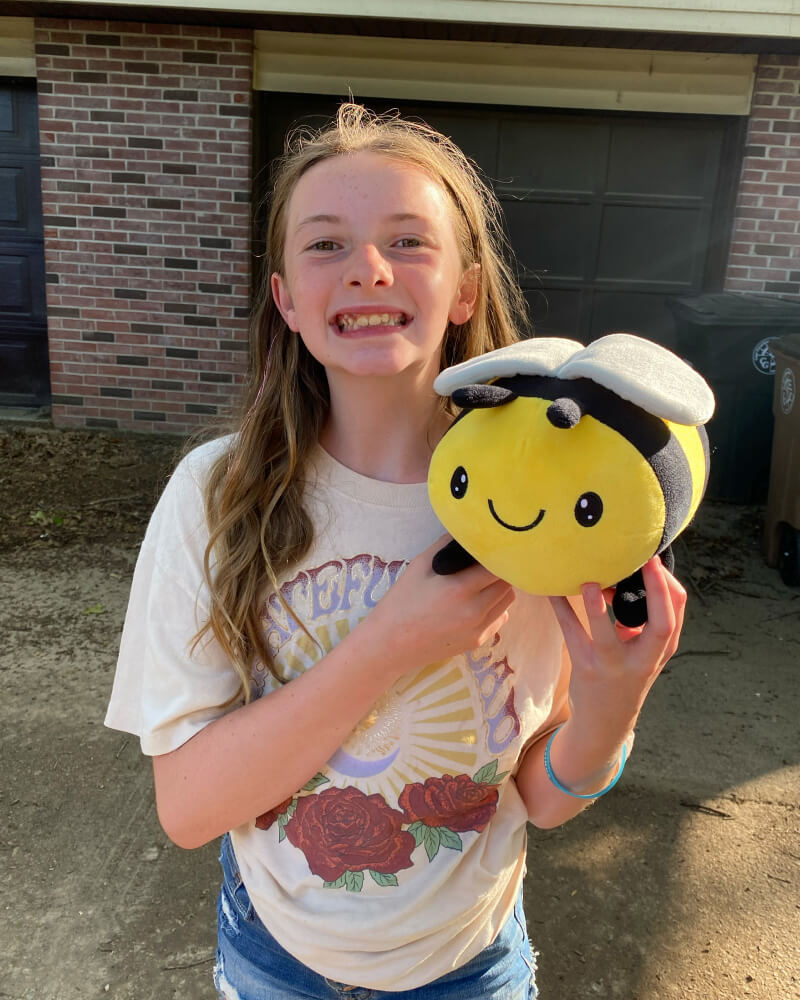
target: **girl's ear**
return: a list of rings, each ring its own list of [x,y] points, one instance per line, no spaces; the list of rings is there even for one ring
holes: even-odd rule
[[[296,333],[299,332],[299,328],[291,294],[284,277],[275,271],[271,276],[270,281],[272,296],[275,303],[290,330]]]
[[[481,269],[480,264],[474,263],[464,271],[458,290],[451,306],[448,318],[455,325],[460,325],[467,322],[473,314],[480,285]]]

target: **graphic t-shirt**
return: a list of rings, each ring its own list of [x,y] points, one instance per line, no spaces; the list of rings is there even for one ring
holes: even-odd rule
[[[400,991],[426,984],[470,960],[493,940],[514,905],[524,872],[527,814],[513,777],[526,744],[552,727],[567,698],[561,634],[547,600],[519,593],[504,629],[482,648],[407,673],[378,699],[341,747],[293,797],[231,832],[235,853],[253,905],[270,932],[295,957],[327,978],[373,989]],[[137,562],[106,725],[138,735],[146,755],[169,753],[222,713],[238,687],[237,675],[213,638],[190,651],[192,637],[209,612],[202,567],[207,534],[201,490],[212,461],[230,442],[222,439],[197,448],[177,467],[154,512]],[[395,484],[371,480],[348,469],[317,448],[307,475],[306,500],[317,532],[311,552],[278,582],[291,616],[275,595],[265,594],[262,611],[265,632],[279,671],[288,682],[310,669],[370,612],[413,557],[444,533],[429,504],[426,484]],[[262,664],[252,669],[256,696],[268,697],[278,684]]]

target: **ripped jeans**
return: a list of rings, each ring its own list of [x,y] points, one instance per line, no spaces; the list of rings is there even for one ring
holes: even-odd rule
[[[214,979],[220,1000],[536,1000],[535,961],[527,936],[521,893],[512,913],[501,929],[495,941],[463,966],[425,985],[412,990],[397,992],[374,990],[330,980],[308,968],[282,948],[267,930],[255,912],[240,874],[228,835],[223,838],[220,860],[223,871],[223,882],[218,903],[218,945]]]

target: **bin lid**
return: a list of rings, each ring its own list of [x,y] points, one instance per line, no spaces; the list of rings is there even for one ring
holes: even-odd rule
[[[800,333],[786,335],[773,339],[770,343],[770,350],[774,353],[779,353],[794,360],[800,360]]]
[[[699,325],[755,326],[760,328],[774,326],[800,328],[800,302],[759,295],[747,295],[729,292],[719,292],[690,297],[672,297],[666,301],[677,315]]]

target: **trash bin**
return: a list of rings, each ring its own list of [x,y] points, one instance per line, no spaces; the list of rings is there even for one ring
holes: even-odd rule
[[[774,339],[800,331],[800,303],[766,296],[721,292],[691,297],[670,298],[668,302],[676,320],[676,350],[706,378],[714,391],[717,404],[715,414],[707,427],[711,449],[711,472],[706,494],[709,498],[741,503],[763,503],[767,497],[773,428],[772,407],[775,361],[770,347]]]
[[[800,586],[800,397],[800,333],[774,340],[771,346],[776,362],[774,384],[773,411],[775,419],[770,477],[765,521],[764,550],[768,565],[777,566],[785,583],[792,586]]]

